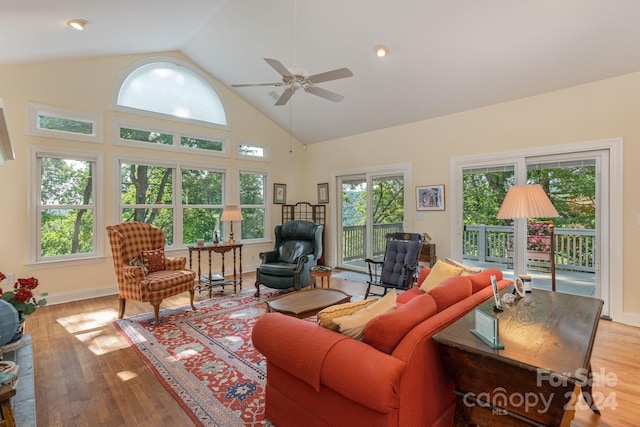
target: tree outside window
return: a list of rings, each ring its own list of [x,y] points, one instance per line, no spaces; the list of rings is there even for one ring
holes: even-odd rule
[[[260,173],[251,173],[245,172],[239,174],[240,188],[240,206],[244,220],[242,221],[241,234],[243,240],[265,238],[265,215],[266,211],[265,202],[265,192],[266,174]]]
[[[95,243],[94,239],[96,211],[95,200],[95,187],[94,176],[96,168],[96,159],[84,159],[68,157],[55,157],[51,155],[38,155],[37,160],[38,166],[39,212],[40,224],[38,239],[39,250],[38,259],[59,257],[64,258],[73,258],[77,255],[86,255],[95,253]]]

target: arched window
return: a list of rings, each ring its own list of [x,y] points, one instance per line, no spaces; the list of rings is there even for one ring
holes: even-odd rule
[[[221,100],[210,84],[197,74],[184,66],[167,62],[153,62],[139,67],[133,71],[124,79],[118,94],[117,105],[142,110],[226,126],[227,122],[226,114]]]

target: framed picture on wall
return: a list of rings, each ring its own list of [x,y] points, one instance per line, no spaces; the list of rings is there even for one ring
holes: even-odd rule
[[[445,198],[444,185],[431,185],[427,186],[422,186],[416,187],[416,207],[418,211],[445,210]]]
[[[275,183],[274,186],[274,204],[285,204],[286,202],[286,184],[281,184]]]
[[[322,183],[317,185],[317,192],[318,204],[325,204],[329,202],[328,187],[328,183]]]

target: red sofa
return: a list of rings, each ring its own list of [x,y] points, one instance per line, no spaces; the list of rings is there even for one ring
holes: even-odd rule
[[[432,336],[491,296],[490,275],[496,275],[500,290],[511,283],[496,269],[489,269],[475,275],[452,277],[425,294],[416,287],[399,294],[397,308],[369,321],[366,326],[364,342],[349,338],[313,323],[276,313],[265,314],[255,324],[252,335],[254,347],[265,356],[267,361],[266,418],[278,427],[297,426],[421,426],[452,426],[455,405],[454,384],[446,369]]]

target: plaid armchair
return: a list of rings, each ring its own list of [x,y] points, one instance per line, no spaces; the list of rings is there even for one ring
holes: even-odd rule
[[[106,227],[111,247],[119,294],[119,318],[123,318],[127,299],[149,302],[153,305],[156,324],[159,324],[159,307],[163,299],[186,291],[190,291],[190,300],[191,306],[195,311],[194,300],[195,273],[185,269],[186,263],[186,257],[164,257],[165,234],[162,230],[149,224],[138,222],[127,222]],[[143,265],[143,259],[144,251],[160,250],[159,262],[149,269]]]

